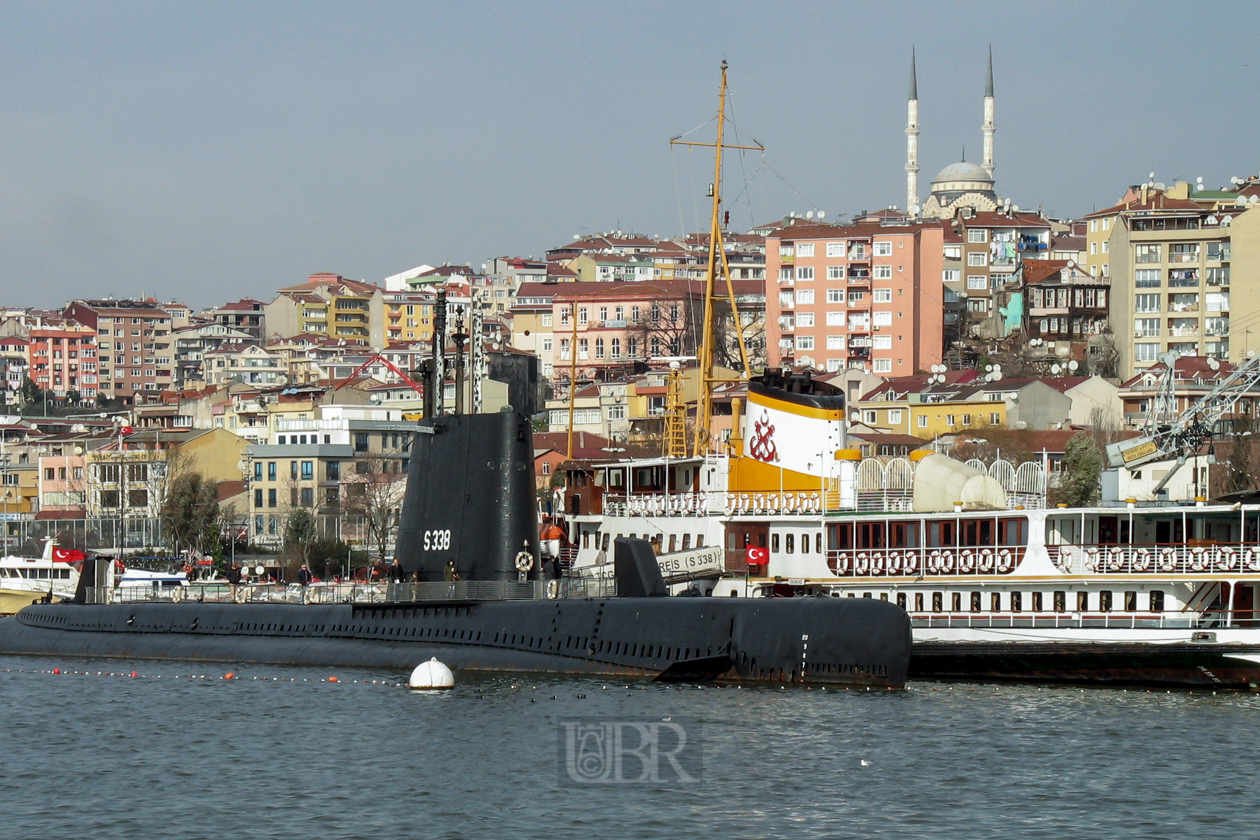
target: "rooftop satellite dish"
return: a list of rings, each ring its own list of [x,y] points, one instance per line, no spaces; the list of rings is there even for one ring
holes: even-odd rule
[[[814,214],[812,210],[811,211],[807,211],[806,215],[806,219],[808,220],[812,220],[814,218]]]
[[[1020,212],[1020,209],[1018,205],[1012,205],[1011,209],[1016,213]]]
[[[789,218],[796,218],[796,212],[794,211],[790,211],[789,216]]]
[[[985,371],[990,373],[993,369],[993,365],[990,364],[985,366]]]
[[[1000,376],[1002,372],[1001,364],[995,364],[992,370]]]
[[[1061,372],[1061,368],[1059,364],[1054,364],[1051,368],[1051,372],[1055,375],[1057,375]]]
[[[1068,364],[1068,369],[1071,371],[1076,371],[1079,367],[1079,363],[1075,360],[1071,360]]]
[[[817,213],[817,217],[820,221],[821,220],[826,217],[825,216],[825,211],[819,210]]]
[[[1148,178],[1152,180],[1154,179],[1155,175],[1153,171],[1148,174]]]
[[[1250,198],[1250,203],[1254,205],[1260,200],[1260,196],[1255,195],[1253,194]]]

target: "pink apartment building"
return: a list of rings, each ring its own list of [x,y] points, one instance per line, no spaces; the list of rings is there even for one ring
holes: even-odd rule
[[[77,391],[83,399],[96,398],[98,388],[96,330],[73,323],[60,327],[31,328],[28,347],[30,378],[41,388],[61,397]]]
[[[800,221],[771,232],[766,239],[766,297],[768,358],[771,364],[834,371],[855,368],[882,375],[903,376],[926,370],[942,360],[943,296],[943,230],[939,222],[881,224],[876,222],[839,226]]]

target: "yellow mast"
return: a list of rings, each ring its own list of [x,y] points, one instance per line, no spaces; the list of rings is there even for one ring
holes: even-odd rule
[[[710,190],[712,201],[712,211],[707,264],[702,344],[699,362],[699,393],[693,454],[701,456],[709,445],[711,420],[712,387],[715,382],[733,381],[726,377],[713,377],[713,358],[715,350],[714,322],[715,284],[718,271],[725,277],[727,294],[739,346],[744,379],[751,377],[746,349],[722,237],[720,218],[722,158],[724,148],[765,151],[761,145],[748,146],[724,144],[725,104],[727,85],[727,64],[724,59],[721,65],[721,80],[716,143],[682,141],[677,137],[670,140],[671,145],[715,147],[715,175]]]

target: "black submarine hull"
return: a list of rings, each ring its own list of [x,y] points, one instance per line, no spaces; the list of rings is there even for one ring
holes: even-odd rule
[[[909,621],[894,606],[868,599],[760,599],[610,598],[521,602],[451,602],[342,605],[154,603],[103,605],[52,604],[31,606],[0,622],[0,653],[54,656],[149,658],[231,663],[258,663],[410,669],[433,655],[456,670],[631,676],[671,680],[716,680],[844,685],[898,688],[905,684],[911,640]]]

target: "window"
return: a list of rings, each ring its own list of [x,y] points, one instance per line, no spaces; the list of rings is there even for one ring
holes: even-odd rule
[[[814,304],[814,290],[797,290],[795,293],[795,303],[799,305],[804,304]]]
[[[812,313],[799,313],[795,319],[795,325],[798,327],[813,327],[815,324],[815,315]]]
[[[310,487],[303,487],[301,490],[301,505],[305,507],[312,507],[314,503],[314,488]]]
[[[1161,261],[1161,244],[1137,244],[1135,247],[1135,262],[1140,263],[1156,263]]]
[[[843,336],[828,335],[826,341],[827,350],[841,350],[845,349],[845,341]]]
[[[926,428],[928,424],[926,415],[921,415],[916,418],[917,422],[916,424],[918,428]]]
[[[369,437],[367,433],[355,433],[354,442],[354,451],[359,452],[364,452],[368,451],[369,445],[368,441]]]
[[[798,266],[796,269],[796,279],[800,281],[812,281],[815,279],[813,267],[803,266]]]
[[[1156,269],[1137,269],[1135,272],[1135,287],[1140,288],[1158,288],[1161,284],[1160,270]]]
[[[607,306],[601,306],[599,309],[599,318],[600,322],[608,320],[608,310]]]
[[[1164,608],[1164,594],[1162,590],[1152,590],[1149,594],[1149,611],[1154,612],[1163,612]]]
[[[967,241],[970,243],[986,243],[988,240],[988,233],[987,229],[969,229],[967,233]]]
[[[826,322],[828,326],[843,326],[845,323],[845,312],[828,312],[826,316]]]
[[[845,279],[844,266],[833,265],[827,267],[827,279],[831,281],[840,281]]]
[[[326,463],[326,479],[329,481],[340,481],[340,462],[335,461],[331,461]]]
[[[597,337],[595,341],[595,358],[600,359],[605,358],[605,343],[603,337]]]
[[[1159,349],[1159,345],[1154,343],[1136,343],[1133,345],[1134,351],[1134,362],[1152,362],[1156,361]]]
[[[273,508],[277,507],[277,492],[276,488],[270,488],[268,491],[268,507]]]
[[[298,476],[298,465],[297,461],[290,461],[290,478],[295,480]]]
[[[892,368],[892,359],[875,359],[873,362],[873,371],[877,373],[882,373],[891,372]]]
[[[872,316],[872,321],[875,326],[891,326],[892,320],[892,311],[883,311],[881,312],[874,312]]]
[[[801,350],[815,350],[815,340],[813,336],[798,336],[796,339],[796,349]]]
[[[942,274],[942,280],[946,283],[955,283],[959,281],[961,277],[961,272],[957,269],[945,269]]]
[[[843,257],[845,254],[845,243],[841,242],[830,242],[826,244],[826,257]]]
[[[795,250],[798,257],[813,257],[815,254],[815,243],[798,243]]]
[[[314,478],[313,461],[301,461],[301,478],[305,480],[310,480]]]
[[[268,462],[268,480],[273,481],[277,480],[277,462]]]
[[[827,303],[844,303],[845,298],[845,294],[844,290],[836,289],[827,289],[826,298]]]
[[[621,358],[621,341],[619,337],[615,337],[611,339],[611,356],[613,359],[617,359]]]
[[[1108,590],[1104,590],[1099,593],[1099,612],[1110,612],[1112,608],[1112,592]]]
[[[892,256],[892,243],[888,241],[878,241],[874,243],[873,250],[874,256]]]
[[[1160,295],[1156,294],[1139,294],[1135,296],[1135,311],[1143,313],[1155,313],[1160,311]]]
[[[1010,595],[1010,612],[1014,613],[1022,611],[1022,592],[1012,592]]]
[[[968,275],[967,282],[967,288],[970,290],[985,290],[987,287],[987,278],[983,275]]]
[[[548,327],[553,327],[553,313],[543,313],[541,316],[541,326]]]
[[[873,290],[873,301],[876,303],[892,303],[892,290],[889,288],[878,288]]]
[[[990,425],[1000,425],[1002,421],[1000,413],[990,413]]]
[[[982,267],[988,265],[988,254],[985,252],[969,252],[967,259],[967,265],[974,267]]]
[[[877,280],[885,280],[892,279],[892,267],[888,265],[875,265],[873,271],[873,278]]]

